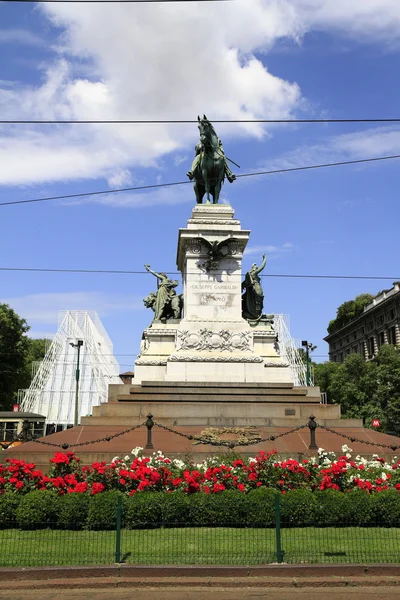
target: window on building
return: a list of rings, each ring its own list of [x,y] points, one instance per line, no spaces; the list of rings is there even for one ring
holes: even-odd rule
[[[363,336],[365,332],[365,328],[363,326],[361,329],[361,333]]]
[[[368,331],[372,331],[373,329],[373,323],[372,321],[368,323]]]
[[[389,319],[392,320],[395,318],[395,310],[393,309],[392,308],[389,312]]]
[[[349,335],[348,337],[347,335],[346,342],[347,343],[351,342],[350,341]]]
[[[368,339],[368,351],[369,357],[370,357],[374,356],[375,352],[375,344],[373,336]]]
[[[5,421],[0,423],[0,441],[11,441],[16,437],[17,433],[18,422],[9,422]]]
[[[339,355],[339,362],[343,362],[343,353],[342,351]]]
[[[337,345],[335,342],[333,345],[333,349],[335,350]]]
[[[395,327],[391,327],[388,331],[388,338],[389,344],[397,345],[396,344],[396,329]]]
[[[354,332],[352,338],[353,336],[353,340],[356,340],[357,338],[357,332]]]
[[[353,353],[357,353],[358,351],[358,347],[359,349],[358,345],[354,345],[356,346],[353,346]]]
[[[343,340],[340,340],[339,346],[342,347],[343,345]]]
[[[377,326],[382,326],[384,323],[384,315],[382,315],[378,317],[377,322]]]
[[[384,332],[380,332],[379,337],[379,346],[381,346],[385,344],[385,336]]]

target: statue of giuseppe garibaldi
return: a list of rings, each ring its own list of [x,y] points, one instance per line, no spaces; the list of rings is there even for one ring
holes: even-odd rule
[[[217,204],[219,200],[222,184],[226,177],[231,184],[236,178],[229,167],[225,153],[221,140],[217,135],[213,126],[204,114],[202,119],[198,118],[198,126],[200,134],[200,139],[195,148],[195,157],[193,161],[192,166],[187,175],[189,179],[194,181],[194,189],[197,203],[201,204],[204,196],[206,193],[206,203],[210,204],[210,194],[213,200],[213,204]]]

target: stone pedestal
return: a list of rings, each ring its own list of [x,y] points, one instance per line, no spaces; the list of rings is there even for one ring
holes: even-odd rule
[[[289,366],[279,355],[272,319],[263,319],[255,326],[251,326],[242,316],[241,284],[242,280],[242,257],[251,232],[242,229],[239,221],[234,218],[234,210],[228,205],[196,205],[186,227],[178,232],[177,266],[182,275],[184,306],[183,318],[179,321],[155,322],[144,331],[140,355],[135,364],[135,383],[146,381],[197,382],[255,382],[292,383],[293,376]]]

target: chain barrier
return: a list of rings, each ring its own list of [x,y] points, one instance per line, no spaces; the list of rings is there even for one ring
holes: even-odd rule
[[[364,440],[358,439],[358,438],[341,433],[331,428],[321,425],[317,424],[318,428],[326,430],[328,432],[336,435],[346,439],[353,443],[356,442],[372,446],[379,448],[385,448],[390,449],[394,451],[400,449],[400,446],[394,444],[390,445],[386,444],[380,444],[375,442]]]
[[[114,439],[140,428],[146,424],[145,422],[131,427],[123,431],[118,433],[93,440],[78,443],[70,444],[66,443],[58,444],[37,439],[26,440],[31,441],[38,444],[43,445],[60,448],[63,450],[66,450],[70,448],[75,448],[103,442],[109,442]],[[21,441],[17,438],[8,444],[10,445],[16,441]]]
[[[71,444],[66,443],[59,444],[38,439],[22,440],[23,435],[19,434],[13,441],[7,442],[0,442],[0,446],[5,450],[16,441],[31,441],[43,445],[58,448],[64,450],[86,446],[103,442],[108,442],[144,426],[147,428],[148,434],[146,449],[152,449],[152,430],[154,426],[199,444],[214,446],[223,446],[232,449],[236,447],[252,446],[258,444],[268,442],[273,442],[283,437],[297,432],[305,428],[309,428],[311,437],[309,449],[317,449],[315,438],[315,434],[316,428],[322,429],[328,432],[348,440],[353,443],[356,442],[371,446],[390,449],[393,451],[400,449],[400,446],[395,444],[380,444],[375,442],[359,439],[353,436],[349,436],[326,426],[316,423],[314,415],[311,415],[307,424],[302,425],[285,432],[263,438],[250,440],[239,440],[235,441],[231,440],[212,439],[199,435],[186,434],[164,425],[153,420],[153,415],[149,413],[145,422],[131,427],[118,433],[93,440]],[[26,432],[24,432],[24,437],[26,436]]]
[[[268,437],[248,441],[244,442],[240,441],[224,440],[211,440],[205,437],[194,435],[185,434],[160,423],[153,421],[153,424],[158,427],[176,435],[183,437],[190,441],[195,441],[200,444],[215,446],[224,446],[232,449],[239,446],[250,446],[269,441],[274,441],[282,437],[296,432],[309,426],[307,424],[303,425],[283,433],[276,435],[272,435]]]

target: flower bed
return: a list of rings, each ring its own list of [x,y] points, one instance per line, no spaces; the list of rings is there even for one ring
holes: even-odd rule
[[[278,462],[275,451],[259,453],[255,458],[246,458],[230,455],[209,458],[200,464],[165,457],[161,452],[155,453],[150,457],[143,457],[142,448],[136,448],[123,459],[117,457],[110,463],[96,462],[89,466],[82,466],[79,458],[72,452],[57,452],[51,460],[51,468],[48,475],[37,469],[34,464],[15,459],[5,458],[5,464],[0,465],[0,495],[6,492],[21,495],[34,491],[54,491],[59,495],[84,493],[93,496],[106,491],[118,491],[130,496],[144,492],[181,492],[185,494],[216,494],[227,491],[235,491],[245,494],[260,488],[269,488],[285,494],[293,490],[304,489],[312,492],[328,490],[347,492],[358,489],[370,494],[392,489],[400,492],[400,461],[396,458],[390,463],[376,455],[370,460],[359,457],[352,458],[350,448],[343,446],[341,457],[320,449],[317,457],[299,462],[291,459]]]

